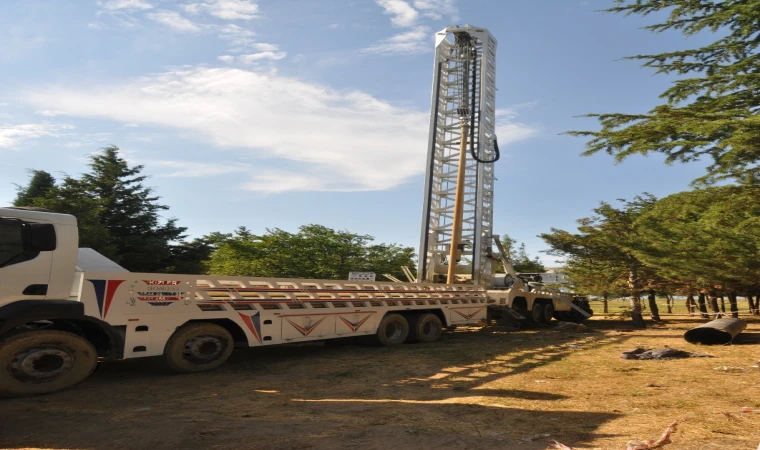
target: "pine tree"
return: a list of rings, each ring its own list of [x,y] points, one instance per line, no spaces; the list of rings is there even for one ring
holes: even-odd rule
[[[162,223],[159,213],[169,208],[157,203],[159,197],[153,195],[153,190],[142,185],[147,177],[140,174],[145,166],[139,165],[130,167],[126,161],[119,156],[119,147],[110,146],[103,149],[102,153],[91,156],[90,172],[85,174],[78,180],[71,179],[67,180],[75,189],[98,204],[98,221],[109,230],[110,244],[109,257],[129,270],[146,272],[165,271],[172,263],[172,247],[184,237],[185,228],[177,226],[174,218]]]
[[[717,38],[713,43],[700,48],[646,55],[639,55],[626,58],[644,62],[645,67],[656,69],[656,73],[678,76],[677,80],[660,97],[666,101],[645,114],[591,114],[586,117],[597,117],[602,125],[601,131],[573,131],[568,134],[591,137],[585,156],[604,151],[620,161],[631,155],[657,153],[666,155],[666,163],[695,161],[705,158],[712,160],[707,173],[694,184],[709,184],[724,179],[760,178],[760,119],[757,114],[760,103],[760,55],[757,51],[760,40],[756,37],[760,29],[760,9],[756,0],[617,0],[617,5],[605,11],[616,13],[646,15],[662,12],[670,13],[665,21],[644,28],[656,33],[675,29],[688,37],[701,33],[713,32]]]
[[[36,206],[34,200],[36,198],[46,197],[56,186],[55,178],[48,172],[41,170],[31,170],[32,175],[28,185],[25,187],[17,186],[17,196],[13,203],[14,206],[21,207],[31,207]]]
[[[46,171],[34,170],[28,186],[20,188],[14,205],[40,207],[56,212],[74,215],[78,221],[80,247],[91,247],[131,271],[152,272],[164,272],[189,271],[196,274],[203,270],[202,260],[207,259],[212,251],[210,245],[203,241],[183,242],[185,228],[177,227],[175,218],[162,222],[159,213],[169,208],[156,202],[159,198],[153,195],[152,189],[143,186],[146,176],[140,174],[144,167],[140,165],[130,167],[126,161],[120,157],[118,147],[110,146],[90,158],[90,171],[79,178],[67,176],[58,185]],[[191,258],[203,258],[195,263]]]
[[[644,327],[641,312],[641,295],[645,288],[650,288],[659,281],[656,273],[637,258],[633,251],[637,247],[639,238],[635,223],[636,219],[655,202],[655,198],[647,193],[629,202],[621,200],[624,204],[622,208],[616,208],[604,201],[594,211],[594,216],[578,220],[578,234],[552,228],[551,232],[539,235],[552,247],[547,253],[565,258],[574,283],[591,288],[609,283],[609,287],[598,293],[603,295],[624,286],[631,299],[632,307],[632,318],[635,326]]]

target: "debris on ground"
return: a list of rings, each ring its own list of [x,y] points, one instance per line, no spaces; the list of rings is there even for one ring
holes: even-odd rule
[[[585,325],[571,322],[560,321],[555,329],[557,331],[570,332],[574,332],[583,333],[591,330]]]
[[[676,426],[680,421],[679,419],[668,426],[660,437],[656,440],[652,439],[644,440],[645,441],[631,440],[627,442],[625,450],[646,450],[659,448],[672,442],[670,439],[670,434],[676,431]],[[549,442],[549,449],[566,450],[575,450],[571,447],[569,447],[555,440]]]
[[[725,416],[730,420],[732,416],[730,415],[735,414],[745,414],[756,413],[760,413],[760,410],[755,410],[748,408],[745,407],[737,411],[732,411],[720,412],[716,414],[721,414]]]
[[[621,358],[626,359],[651,360],[665,360],[700,357],[715,357],[707,354],[698,354],[666,347],[661,349],[651,349],[637,348],[633,350],[621,353]]]
[[[743,372],[747,370],[747,369],[743,367],[729,366],[718,366],[713,368],[713,370],[717,370],[725,372]]]
[[[543,433],[545,434],[539,434],[529,437],[521,439],[519,440],[525,442],[530,442],[541,439],[544,439],[551,436],[551,434],[547,433]]]

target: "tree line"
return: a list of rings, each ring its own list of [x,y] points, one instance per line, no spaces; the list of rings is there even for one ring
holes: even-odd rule
[[[80,247],[92,248],[130,271],[147,272],[290,278],[347,279],[350,271],[373,271],[379,276],[387,274],[399,279],[405,279],[401,266],[415,267],[415,249],[396,244],[376,243],[370,235],[332,229],[322,225],[310,224],[299,227],[298,232],[289,232],[278,228],[270,229],[258,236],[242,225],[231,233],[215,232],[193,239],[187,239],[187,228],[178,226],[176,218],[163,220],[160,213],[167,211],[168,207],[159,203],[159,198],[152,189],[144,186],[143,165],[130,166],[120,155],[118,147],[110,146],[90,156],[89,171],[77,178],[66,175],[60,181],[44,170],[32,170],[28,185],[18,187],[13,206],[38,208],[73,215],[77,218],[80,231]],[[536,257],[529,256],[524,246],[506,236],[505,243],[517,269],[526,272],[543,272],[544,268]]]
[[[395,244],[375,243],[372,236],[336,230],[320,225],[311,224],[302,226],[294,234],[275,227],[260,235],[254,234],[243,226],[230,233],[214,232],[199,238],[187,239],[187,228],[178,226],[176,218],[162,219],[160,214],[170,209],[160,203],[152,188],[146,187],[142,165],[131,166],[120,156],[118,147],[110,146],[90,156],[89,171],[77,178],[67,175],[58,181],[47,171],[33,170],[27,186],[18,186],[13,206],[38,208],[73,215],[78,219],[80,246],[92,248],[130,271],[193,274],[211,274],[239,276],[316,278],[321,279],[347,279],[350,271],[374,271],[380,275],[387,274],[403,279],[402,265],[414,267],[414,249]]]

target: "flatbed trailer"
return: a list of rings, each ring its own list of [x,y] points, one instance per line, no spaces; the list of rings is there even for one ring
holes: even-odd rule
[[[474,286],[406,283],[360,282],[323,280],[201,276],[135,273],[83,272],[81,276],[79,295],[75,300],[84,305],[84,315],[108,324],[121,338],[116,350],[125,358],[163,355],[172,337],[185,327],[199,323],[216,324],[228,332],[236,345],[251,347],[307,341],[352,337],[370,337],[385,345],[396,345],[407,341],[432,342],[438,339],[444,327],[481,322],[486,318],[487,299],[485,290]]]

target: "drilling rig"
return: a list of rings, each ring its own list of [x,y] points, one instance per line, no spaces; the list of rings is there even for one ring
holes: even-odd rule
[[[496,117],[495,102],[495,65],[497,42],[488,30],[470,25],[447,27],[436,35],[426,175],[424,186],[417,283],[469,283],[488,287],[489,317],[519,321],[526,319],[536,322],[548,322],[555,318],[566,320],[583,320],[592,313],[586,300],[577,296],[541,289],[542,284],[536,274],[526,275],[516,273],[497,236],[493,234],[494,188],[494,163],[501,158],[495,128]],[[501,262],[507,274],[494,274],[497,259]],[[493,245],[497,245],[501,258],[494,258]]]
[[[436,34],[436,45],[427,160],[417,282],[445,282],[450,284],[465,279],[475,284],[489,283],[493,270],[491,259],[494,181],[493,163],[499,159],[499,151],[495,133],[495,57],[497,42],[487,30],[469,25],[448,27]]]

